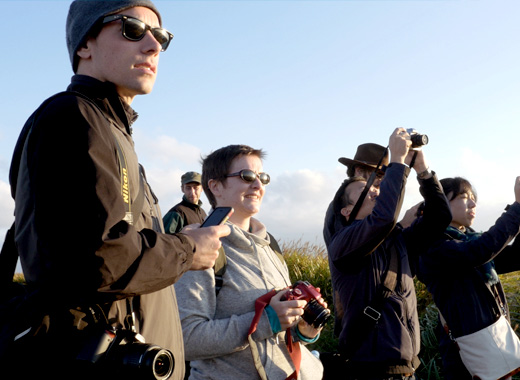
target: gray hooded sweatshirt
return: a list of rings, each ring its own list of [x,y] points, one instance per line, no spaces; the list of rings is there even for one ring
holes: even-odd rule
[[[185,344],[186,359],[191,361],[192,368],[190,380],[212,379],[229,380],[241,379],[248,380],[260,378],[254,364],[252,353],[248,340],[247,334],[255,313],[254,308],[255,300],[275,288],[285,288],[291,284],[287,267],[276,255],[270,247],[270,243],[265,226],[256,219],[251,219],[251,232],[247,232],[228,222],[232,234],[221,239],[227,257],[227,265],[222,288],[217,297],[215,293],[215,282],[213,270],[187,272],[175,285],[178,301]],[[261,360],[269,380],[283,380],[295,370],[285,343],[285,332],[274,334],[265,310],[252,337],[256,343]],[[320,380],[324,371],[321,362],[302,345],[302,359],[299,380]]]

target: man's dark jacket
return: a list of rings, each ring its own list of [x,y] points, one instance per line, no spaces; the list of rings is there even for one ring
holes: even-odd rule
[[[135,200],[140,190],[139,169],[130,127],[137,114],[119,98],[114,85],[85,76],[74,76],[68,89],[80,93],[92,100],[72,94],[62,95],[49,102],[30,117],[24,129],[32,128],[27,140],[20,139],[15,150],[10,175],[10,181],[15,204],[16,241],[25,278],[31,286],[45,290],[50,307],[49,316],[44,322],[46,333],[39,348],[30,349],[31,356],[50,357],[42,362],[67,378],[71,375],[62,370],[67,359],[74,357],[94,325],[90,306],[99,304],[113,325],[125,325],[128,313],[126,299],[130,300],[135,312],[137,332],[141,333],[146,341],[171,350],[177,363],[184,363],[182,334],[173,284],[190,268],[195,248],[193,240],[184,235],[168,235],[152,229],[162,229],[161,216],[155,197],[145,182],[144,203],[140,215],[134,215],[134,225],[124,221],[126,210],[122,192],[127,180],[131,199]],[[119,141],[127,161],[127,176],[122,175],[115,139]],[[172,379],[183,379],[183,365],[177,365]]]
[[[354,338],[360,326],[356,321],[369,303],[380,289],[382,279],[387,271],[391,252],[394,248],[400,259],[397,285],[393,294],[385,300],[381,310],[381,317],[377,325],[369,332],[351,357],[352,373],[378,376],[386,373],[397,374],[413,373],[419,364],[418,355],[420,348],[420,329],[416,307],[417,303],[413,280],[417,256],[436,235],[442,234],[451,220],[450,209],[439,182],[435,176],[425,180],[419,180],[421,193],[425,200],[424,215],[416,220],[410,227],[403,229],[397,223],[404,196],[406,181],[410,169],[404,165],[393,163],[388,166],[375,207],[370,215],[361,220],[356,220],[335,234],[329,247],[329,261],[334,292],[340,297],[334,300],[343,311],[339,336],[340,350],[347,351],[354,342]]]
[[[195,204],[187,200],[184,195],[182,201],[171,208],[163,217],[163,221],[165,232],[171,234],[179,232],[187,225],[197,223],[202,223],[206,217],[206,213],[201,206],[202,202],[199,200],[198,204]]]

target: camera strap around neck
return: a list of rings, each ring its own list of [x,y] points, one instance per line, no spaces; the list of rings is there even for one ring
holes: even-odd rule
[[[370,188],[373,184],[377,175],[377,171],[382,167],[382,161],[385,156],[387,151],[388,151],[389,147],[387,146],[383,155],[379,161],[375,169],[371,174],[368,180],[364,189],[354,207],[350,215],[346,225],[350,225],[355,219],[356,215],[357,215]],[[409,167],[412,168],[415,162],[417,155],[417,151],[415,151],[411,161]]]
[[[388,150],[388,146],[387,146],[375,169],[371,174],[367,181],[366,185],[363,191],[357,201],[350,215],[346,225],[350,225],[355,219],[364,201],[369,190],[373,184],[376,178],[378,170],[381,170],[383,160]]]
[[[272,297],[277,294],[277,290],[274,289],[259,298],[255,301],[255,315],[248,331],[248,339],[252,353],[255,366],[262,380],[267,380],[268,378],[261,360],[256,343],[252,337],[252,335],[256,330],[257,326],[265,308],[268,306]],[[286,343],[290,356],[296,370],[284,380],[296,380],[298,377],[301,361],[301,350],[299,342],[293,342],[290,329],[286,329]]]

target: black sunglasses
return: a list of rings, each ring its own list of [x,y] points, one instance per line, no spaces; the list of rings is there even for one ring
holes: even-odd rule
[[[226,175],[226,179],[228,177],[240,176],[240,178],[244,181],[248,183],[252,183],[258,178],[263,185],[266,185],[270,183],[270,176],[266,173],[264,172],[260,173],[256,173],[253,171],[248,169],[244,169],[238,172]]]
[[[103,25],[120,19],[122,20],[122,35],[127,39],[131,41],[138,41],[143,38],[148,30],[150,30],[153,36],[162,47],[162,51],[166,51],[174,35],[163,28],[157,27],[155,28],[150,26],[138,19],[128,16],[118,14],[116,15],[106,16],[102,22]]]

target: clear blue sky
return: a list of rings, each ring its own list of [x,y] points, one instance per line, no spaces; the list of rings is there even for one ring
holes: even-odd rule
[[[352,158],[358,145],[369,141],[385,145],[394,127],[415,128],[431,138],[425,154],[440,178],[459,175],[467,177],[476,187],[480,201],[475,226],[479,231],[490,227],[507,203],[512,203],[514,178],[520,174],[520,4],[519,0],[399,1],[359,1],[156,1],[166,27],[176,35],[168,51],[162,55],[157,82],[153,94],[137,98],[132,105],[141,116],[134,126],[136,149],[158,196],[164,213],[180,199],[180,176],[185,170],[200,170],[200,156],[231,143],[244,143],[267,151],[264,169],[272,176],[259,217],[281,241],[300,240],[322,244],[322,221],[328,203],[345,175],[345,167],[336,160],[342,156]],[[24,121],[45,98],[67,87],[72,73],[65,43],[65,19],[70,1],[0,1],[3,12],[3,51],[0,67],[2,86],[0,97],[0,241],[12,220],[13,202],[9,194],[8,171],[14,144]],[[410,176],[405,209],[419,201],[416,180]],[[75,205],[55,205],[65,220],[81,213],[81,209],[70,212]]]

